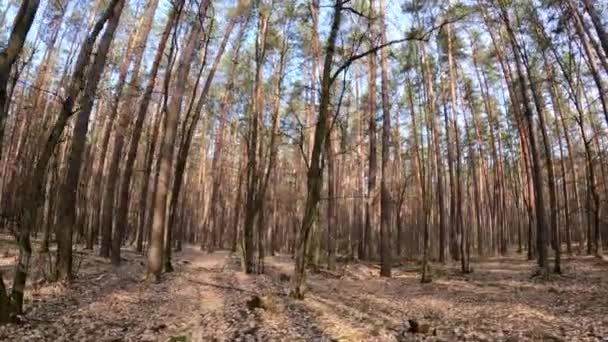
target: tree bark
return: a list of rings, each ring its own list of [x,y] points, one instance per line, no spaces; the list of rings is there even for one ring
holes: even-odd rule
[[[389,186],[389,163],[391,126],[390,117],[390,107],[388,89],[388,71],[386,49],[380,50],[381,70],[381,91],[383,115],[382,138],[381,184],[381,201],[380,210],[381,214],[380,237],[380,250],[381,264],[380,277],[391,277],[391,255],[389,241],[389,235],[391,228],[391,211],[392,201]],[[381,44],[385,44],[387,40],[386,38],[385,7],[384,0],[380,0],[380,24]],[[443,234],[445,231],[445,226],[441,226]]]
[[[75,121],[73,135],[67,163],[66,179],[62,189],[62,199],[60,203],[58,225],[55,230],[59,236],[57,240],[58,244],[57,275],[60,280],[70,281],[72,276],[72,233],[76,218],[76,205],[81,166],[83,160],[90,115],[92,110],[98,85],[105,66],[107,55],[124,6],[124,0],[117,0],[108,10],[112,12],[108,18],[105,30],[101,38],[92,63],[87,74],[87,82],[84,88],[80,106],[80,111]]]
[[[242,257],[243,271],[248,274],[253,273],[255,269],[254,258],[255,253],[254,248],[254,235],[256,218],[259,214],[258,205],[258,200],[259,192],[258,185],[260,181],[260,169],[258,151],[261,147],[259,136],[259,131],[261,123],[264,105],[262,78],[262,70],[265,58],[266,50],[266,40],[267,28],[269,17],[268,9],[259,8],[258,12],[258,16],[255,46],[255,72],[252,110],[248,121],[247,146],[246,183],[245,213],[243,229]],[[264,2],[257,5],[262,7],[266,5]]]
[[[9,100],[7,97],[7,88],[9,81],[9,76],[13,65],[19,56],[39,6],[39,0],[23,0],[14,20],[13,27],[6,46],[0,53],[0,161],[2,158],[4,131],[6,118],[8,114],[6,105]]]
[[[30,264],[31,252],[30,233],[35,227],[38,222],[37,217],[38,209],[43,201],[44,187],[44,178],[49,161],[55,148],[59,142],[68,120],[73,113],[74,104],[84,84],[85,78],[85,69],[87,65],[97,38],[107,20],[113,14],[113,10],[119,0],[112,0],[108,9],[101,16],[94,26],[81,48],[73,70],[71,82],[61,106],[59,115],[48,136],[33,170],[25,177],[23,199],[19,214],[22,225],[18,235],[19,254],[11,292],[11,313],[22,313],[24,291]]]
[[[305,280],[306,262],[306,253],[309,242],[310,233],[315,220],[322,185],[323,171],[321,165],[321,153],[327,133],[327,118],[329,110],[332,80],[331,69],[334,55],[336,51],[336,42],[341,23],[343,2],[340,0],[336,0],[334,4],[334,9],[331,28],[326,45],[326,53],[324,61],[323,75],[321,81],[320,105],[317,124],[315,133],[310,166],[307,177],[307,198],[302,221],[301,229],[296,247],[294,272],[292,277],[289,295],[293,298],[302,299],[304,295],[302,286]]]
[[[160,147],[159,166],[159,172],[154,199],[150,245],[148,252],[148,261],[147,268],[149,276],[154,276],[155,280],[159,281],[163,265],[164,233],[167,214],[167,199],[169,195],[169,191],[175,140],[176,142],[180,112],[187,79],[195,52],[195,47],[202,29],[200,20],[196,19],[186,42],[181,52],[176,71],[176,78],[172,95],[166,111],[163,124],[164,132]],[[206,4],[202,4],[200,8],[207,8],[208,0]]]
[[[112,230],[112,222],[115,215],[114,205],[116,188],[119,184],[119,167],[127,129],[129,125],[131,110],[128,99],[126,100],[116,122],[112,119],[110,119],[110,124],[114,124],[114,136],[113,151],[108,169],[108,183],[105,189],[105,197],[102,224],[102,230]],[[147,4],[145,9],[139,21],[135,34],[131,51],[127,53],[125,61],[121,64],[119,78],[117,85],[117,92],[111,110],[110,118],[114,118],[118,114],[121,98],[124,90],[127,77],[127,72],[131,64],[132,60],[141,60],[149,33],[151,29],[152,20],[158,4],[158,0],[153,0]],[[118,207],[119,215],[122,215],[114,227],[111,248],[111,261],[113,265],[120,265],[121,246],[126,229],[128,209],[128,203],[124,203],[124,208]],[[132,85],[128,85],[126,90],[129,97],[132,95]],[[133,75],[131,83],[137,82],[137,75]],[[127,185],[126,189],[121,188],[121,193],[126,190],[128,197],[128,184],[124,184]],[[133,66],[139,69],[138,65]]]
[[[555,180],[553,164],[551,141],[547,132],[547,125],[545,122],[545,104],[539,89],[537,85],[539,80],[534,75],[528,62],[524,57],[524,64],[527,72],[533,100],[538,114],[541,134],[543,141],[544,152],[547,171],[547,178],[549,190],[550,221],[550,229],[552,237],[552,243],[555,254],[555,263],[554,272],[559,274],[561,271],[560,259],[561,253],[558,243],[559,239],[559,233],[557,223],[557,201]]]
[[[377,162],[377,146],[376,107],[376,53],[372,53],[368,57],[368,106],[367,110],[368,114],[369,155],[368,164],[367,194],[365,214],[365,227],[363,236],[364,252],[362,259],[365,260],[371,259],[372,255],[372,226],[375,226],[376,222],[377,205],[376,194]],[[372,42],[375,40],[375,37],[372,19],[370,19],[369,26],[369,30],[372,37]],[[375,16],[373,9],[373,0],[370,0],[369,19]],[[369,43],[371,48],[373,43]]]
[[[138,149],[143,129],[144,121],[152,98],[152,94],[169,37],[183,5],[183,0],[179,0],[174,6],[169,14],[162,34],[158,45],[152,66],[149,79],[142,96],[133,126],[133,130],[123,174],[123,179],[119,194],[119,207],[116,220],[117,226],[126,224],[129,204],[129,190]],[[149,149],[144,161],[144,169],[143,182],[139,209],[138,230],[139,234],[136,244],[137,251],[142,252],[144,236],[147,230],[146,219],[148,193],[154,153],[160,129],[160,125],[162,113],[159,113],[151,126],[151,140],[149,143]],[[132,79],[137,82],[135,78]]]
[[[225,140],[224,136],[229,112],[229,105],[232,100],[237,69],[241,46],[246,27],[243,23],[239,29],[235,42],[231,58],[232,63],[229,70],[228,79],[225,85],[220,106],[220,116],[218,120],[218,128],[216,132],[211,168],[211,179],[212,185],[209,203],[209,212],[207,216],[204,220],[204,224],[215,231],[217,224],[217,219],[219,207],[218,198],[222,190],[220,186],[224,177],[222,170],[224,156],[223,156]],[[242,177],[239,172],[239,185],[241,182]],[[236,241],[234,240],[232,246],[236,249]],[[237,196],[240,196],[240,188]]]
[[[514,53],[520,93],[520,97],[524,110],[524,116],[527,126],[527,132],[532,160],[532,171],[536,212],[538,263],[542,273],[548,269],[547,242],[547,230],[544,199],[544,194],[542,184],[542,172],[536,139],[536,133],[534,127],[533,111],[530,105],[527,89],[526,80],[523,70],[522,62],[517,40],[512,28],[507,10],[501,7],[502,18],[510,38],[510,43]]]
[[[605,28],[605,24],[603,24],[600,14],[595,7],[597,3],[594,3],[593,0],[583,0],[583,2],[585,9],[589,15],[591,19],[597,34],[606,56],[608,57],[608,35]]]

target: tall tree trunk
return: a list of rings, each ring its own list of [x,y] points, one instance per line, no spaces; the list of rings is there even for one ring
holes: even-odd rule
[[[565,222],[564,222],[566,242],[566,251],[568,255],[572,255],[572,243],[571,224],[570,199],[569,197],[566,167],[566,159],[562,139],[562,127],[560,127],[560,122],[559,118],[562,117],[563,106],[555,90],[555,86],[554,82],[550,82],[546,85],[549,89],[550,97],[554,109],[555,117],[553,118],[556,135],[558,141],[560,157],[560,164],[562,176],[562,189],[564,204],[564,216]],[[553,80],[554,73],[547,64],[548,74],[551,80]],[[565,131],[563,131],[564,136],[570,135]]]
[[[174,6],[169,14],[157,48],[149,78],[141,99],[133,126],[133,130],[123,174],[123,181],[121,185],[119,196],[119,207],[116,220],[117,225],[126,225],[129,202],[129,196],[130,184],[132,177],[140,139],[142,134],[145,117],[149,107],[161,63],[167,43],[177,19],[183,5],[184,1],[180,0],[174,4]],[[139,252],[143,251],[143,241],[146,230],[146,218],[148,193],[154,153],[156,144],[159,135],[162,112],[158,114],[151,126],[151,140],[148,145],[149,147],[149,152],[144,159],[144,170],[140,204],[138,212],[139,216],[138,223],[138,230],[139,234],[136,244],[136,248]],[[135,78],[132,79],[137,82]]]
[[[453,222],[457,215],[457,207],[458,203],[456,189],[458,185],[454,183],[459,181],[454,178],[453,163],[453,150],[451,144],[449,132],[452,125],[457,138],[456,126],[457,110],[456,87],[457,80],[456,78],[452,34],[452,25],[446,25],[447,41],[447,49],[449,81],[450,97],[450,120],[446,119],[448,115],[446,111],[444,116],[446,135],[446,139],[448,154],[448,161],[450,189],[451,198],[450,203],[450,219]],[[446,240],[445,235],[445,213],[443,195],[438,194],[440,209],[440,250],[439,257],[441,262],[446,261],[444,256]],[[443,185],[439,183],[438,191],[443,191]],[[458,256],[458,252],[453,251],[453,258]],[[441,162],[440,172],[444,173],[442,163]],[[451,1],[448,1],[448,6],[451,6]],[[443,182],[443,176],[440,181]],[[454,227],[459,225],[451,225]]]
[[[232,100],[239,57],[240,53],[240,49],[245,31],[246,25],[242,24],[239,29],[235,42],[235,46],[232,53],[228,79],[225,85],[220,106],[220,116],[218,120],[218,125],[214,145],[214,150],[212,158],[211,171],[211,181],[212,185],[209,203],[209,210],[208,217],[204,219],[204,224],[209,226],[209,229],[216,230],[218,211],[220,206],[218,199],[222,190],[220,186],[224,178],[222,170],[223,162],[224,158],[223,154],[225,146],[225,128],[228,120],[229,106]],[[242,177],[239,173],[239,183]]]
[[[115,195],[116,188],[119,183],[119,169],[120,161],[125,140],[125,135],[130,121],[131,109],[128,101],[123,104],[118,120],[115,123],[110,119],[110,123],[114,123],[114,133],[113,151],[108,170],[108,183],[105,189],[105,197],[102,224],[102,230],[112,230],[112,222],[115,215],[114,209]],[[158,0],[153,0],[147,4],[138,24],[130,53],[126,57],[121,66],[117,88],[117,92],[111,110],[110,117],[115,117],[119,109],[120,102],[127,76],[127,72],[131,64],[132,60],[140,60],[143,53],[148,36],[151,29],[152,20],[158,4]],[[121,246],[127,222],[128,203],[124,203],[124,208],[118,207],[119,215],[123,215],[114,227],[111,250],[111,259],[113,265],[120,265]],[[130,84],[127,89],[127,95],[132,95],[131,86]],[[132,77],[132,83],[136,82],[137,74]],[[126,190],[128,197],[128,183],[126,189],[121,188],[121,193]],[[136,64],[135,68],[140,68]]]
[[[108,19],[104,32],[101,38],[92,63],[87,74],[87,82],[84,88],[80,106],[80,111],[75,121],[73,135],[67,163],[66,179],[62,189],[62,198],[60,202],[58,224],[56,228],[58,239],[57,275],[60,280],[70,281],[72,274],[72,233],[76,218],[76,205],[81,166],[83,160],[90,115],[92,110],[98,85],[105,65],[108,52],[121,16],[124,5],[124,0],[118,0],[108,10],[113,12]]]
[[[471,80],[465,79],[465,93],[464,98],[471,112],[471,117],[475,138],[474,142],[465,116],[464,115],[466,133],[469,146],[470,162],[470,169],[473,186],[473,193],[475,224],[478,237],[478,248],[480,258],[483,254],[483,249],[481,246],[483,242],[482,235],[482,191],[480,189],[482,186],[482,171],[485,167],[483,159],[484,153],[481,138],[481,134],[477,117],[477,109],[473,95]],[[469,233],[473,230],[469,228]],[[470,243],[471,236],[468,237]]]
[[[263,9],[259,9],[257,25],[255,48],[255,72],[252,111],[248,122],[246,184],[245,213],[243,231],[242,257],[243,271],[248,274],[254,272],[254,234],[256,218],[259,214],[258,205],[260,170],[258,149],[261,149],[261,143],[259,137],[259,131],[264,107],[264,103],[262,77],[262,73],[266,50],[266,37],[269,14]],[[265,6],[265,2],[260,2],[257,6]]]
[[[416,194],[420,200],[415,205],[412,209],[414,214],[416,224],[416,228],[419,228],[421,210],[426,213],[427,201],[425,200],[426,192],[426,188],[424,180],[424,172],[419,149],[419,141],[418,124],[416,120],[417,113],[416,113],[415,108],[416,108],[413,95],[413,86],[408,78],[406,81],[406,91],[411,113],[411,135],[412,143],[411,155],[412,171],[415,180]],[[427,223],[426,214],[425,214],[422,223],[425,231],[427,228]],[[425,275],[426,269],[423,264],[422,282],[426,281]],[[423,205],[419,205],[420,201]]]
[[[108,153],[110,145],[110,141],[115,124],[120,98],[122,94],[127,75],[129,65],[128,61],[131,56],[132,46],[136,35],[131,34],[124,53],[122,57],[123,61],[119,68],[119,74],[117,84],[117,91],[114,99],[109,101],[109,107],[104,119],[104,125],[100,126],[100,130],[98,137],[101,141],[95,141],[100,145],[97,159],[97,166],[94,170],[93,181],[90,191],[93,195],[93,216],[94,220],[92,224],[95,228],[101,231],[101,237],[100,256],[109,258],[112,247],[112,223],[114,212],[106,212],[113,209],[114,196],[111,200],[111,205],[107,200],[103,200],[107,187],[114,187],[116,182],[112,181],[110,177],[106,177],[106,188],[103,187],[104,174],[107,170],[109,166]]]
[[[582,0],[586,11],[589,15],[596,31],[598,37],[602,46],[606,56],[608,57],[608,35],[606,31],[605,25],[606,24],[602,23],[601,15],[595,7],[598,3],[594,3],[593,0]]]
[[[270,138],[267,155],[268,159],[265,172],[258,192],[256,205],[259,212],[257,225],[258,229],[258,254],[257,273],[264,273],[264,259],[265,251],[264,246],[265,226],[266,224],[264,220],[265,214],[264,202],[267,201],[266,195],[271,175],[276,165],[278,152],[277,145],[277,139],[279,135],[279,125],[281,109],[280,104],[281,99],[286,61],[287,45],[286,39],[283,38],[277,72],[275,72],[276,78],[275,90],[273,98],[272,108],[273,108],[271,123]],[[286,37],[286,30],[284,30],[283,37]]]
[[[381,182],[381,201],[380,210],[381,214],[380,233],[380,247],[381,267],[380,276],[387,277],[391,277],[391,254],[389,242],[389,236],[391,228],[391,213],[392,201],[389,186],[389,162],[391,126],[390,119],[390,107],[388,90],[389,82],[388,78],[387,53],[385,49],[381,49],[380,53],[381,67],[381,91],[383,115],[382,138]],[[380,24],[381,44],[386,44],[387,40],[386,36],[385,7],[384,0],[380,0]],[[445,225],[441,226],[442,238],[445,231]]]
[[[457,201],[455,223],[457,227],[460,253],[461,269],[462,273],[470,273],[470,267],[469,269],[470,259],[468,243],[469,239],[468,234],[468,227],[463,223],[464,218],[463,207],[465,203],[465,195],[463,195],[462,163],[462,156],[460,144],[461,142],[460,135],[460,131],[456,116],[454,120],[454,125],[456,153],[456,169],[455,173],[456,185],[456,199]]]
[[[233,227],[233,238],[231,246],[231,251],[236,252],[239,239],[239,229],[242,203],[243,193],[242,189],[243,185],[244,178],[243,169],[243,159],[244,161],[243,153],[240,152],[241,148],[242,147],[238,146],[239,154],[238,171],[239,169],[238,178],[238,183],[236,197],[234,212]]]
[[[180,197],[183,180],[187,159],[194,134],[195,129],[201,117],[203,110],[203,106],[206,102],[209,91],[217,69],[224,52],[227,43],[237,21],[238,17],[234,16],[228,23],[224,31],[224,35],[216,53],[215,59],[210,69],[198,100],[196,107],[192,113],[192,120],[185,119],[183,128],[182,141],[179,147],[175,168],[171,200],[169,210],[169,223],[172,227],[176,225],[175,219],[178,201]],[[172,270],[171,263],[171,253],[170,248],[171,244],[167,242],[166,247],[165,270]],[[205,121],[205,127],[211,126],[212,116]],[[206,129],[202,129],[205,134]]]
[[[119,0],[112,0],[109,6],[96,23],[81,48],[74,67],[70,85],[61,106],[59,115],[49,134],[32,172],[25,176],[23,200],[19,214],[22,225],[18,235],[19,254],[10,297],[11,306],[10,311],[14,313],[22,313],[24,293],[29,268],[31,253],[30,233],[38,222],[37,218],[38,208],[43,203],[45,173],[50,159],[56,146],[59,142],[68,120],[73,113],[74,104],[85,82],[85,71],[94,46],[98,36],[106,22],[113,13],[113,9]]]
[[[367,194],[365,214],[365,225],[363,237],[364,249],[363,260],[370,259],[372,254],[371,246],[372,234],[372,227],[375,226],[375,222],[377,209],[376,192],[377,157],[376,108],[376,54],[372,53],[368,57],[368,107],[367,109],[368,117],[369,152],[368,161]],[[374,0],[370,0],[369,17],[374,19],[373,2]],[[370,33],[374,42],[374,34],[373,21],[370,19],[369,26]]]
[[[0,160],[2,160],[3,143],[5,122],[7,114],[7,88],[10,72],[14,63],[21,52],[24,43],[33,21],[35,15],[39,6],[39,0],[24,0],[21,5],[15,19],[11,33],[6,47],[0,53]],[[5,323],[9,321],[13,312],[21,311],[21,302],[17,303],[13,303],[5,287],[2,273],[0,270],[0,323]],[[20,264],[21,264],[23,252],[28,252],[26,248],[20,248]],[[29,245],[29,231],[27,241],[19,241]],[[26,260],[29,262],[29,252]],[[4,21],[5,11],[2,22]],[[10,6],[7,5],[7,11]],[[25,284],[25,278],[22,283]]]
[[[501,7],[502,14],[502,18],[510,38],[510,43],[514,53],[520,93],[520,97],[524,110],[524,118],[526,121],[530,152],[532,159],[532,171],[536,212],[537,234],[538,264],[542,273],[548,269],[547,240],[547,230],[544,199],[544,194],[542,184],[542,173],[534,126],[533,110],[530,106],[530,101],[528,96],[526,80],[523,70],[521,56],[517,40],[512,28],[507,10]]]
[[[342,10],[343,4],[341,0],[336,0],[334,4],[334,10],[331,28],[327,39],[326,48],[326,53],[324,61],[323,75],[321,81],[320,103],[317,123],[315,133],[310,166],[307,177],[307,196],[301,228],[296,246],[294,273],[292,277],[289,296],[293,298],[302,299],[304,294],[302,287],[305,280],[306,260],[306,253],[309,242],[310,233],[315,220],[322,185],[323,171],[321,165],[321,153],[327,133],[327,118],[329,114],[329,110],[332,80],[331,68],[334,55],[336,51],[336,43],[342,17]]]
[[[39,6],[39,0],[23,0],[14,20],[13,27],[6,46],[0,53],[0,160],[2,159],[3,143],[5,123],[8,113],[7,101],[11,101],[7,96],[7,88],[9,81],[9,76],[13,65],[19,56]]]
[[[421,51],[421,64],[423,81],[425,85],[424,89],[427,97],[425,106],[432,142],[434,161],[436,168],[435,172],[437,191],[437,205],[439,217],[439,228],[440,236],[444,236],[446,229],[444,191],[444,168],[441,153],[439,130],[436,117],[437,113],[435,102],[435,95],[433,81],[431,72],[430,61],[427,55],[426,49],[422,46]],[[440,241],[440,249],[444,248]]]
[[[164,118],[164,134],[160,144],[159,169],[158,179],[156,183],[156,192],[154,196],[152,221],[147,269],[149,275],[154,276],[155,280],[159,281],[163,265],[164,235],[167,213],[167,201],[169,194],[169,186],[171,178],[173,155],[182,103],[187,79],[195,52],[195,47],[202,31],[200,19],[204,16],[193,21],[193,26],[179,57],[173,93],[169,101]],[[200,4],[206,14],[207,0],[205,4]]]
[[[555,262],[554,273],[561,273],[560,256],[561,256],[560,247],[558,244],[559,238],[559,234],[557,222],[557,201],[555,180],[553,164],[551,141],[547,132],[547,125],[545,121],[545,104],[538,86],[539,81],[532,71],[531,67],[524,57],[524,64],[527,72],[532,95],[538,115],[545,156],[545,160],[547,169],[547,178],[549,190],[550,221],[550,229],[552,237],[552,243],[555,254]]]

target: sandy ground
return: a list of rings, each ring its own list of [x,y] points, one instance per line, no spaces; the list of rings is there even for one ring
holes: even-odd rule
[[[608,262],[584,256],[564,258],[564,275],[532,279],[534,264],[517,255],[506,258],[495,258],[473,263],[474,273],[466,276],[459,274],[457,264],[431,267],[435,279],[430,284],[420,284],[416,264],[408,263],[394,269],[393,278],[378,278],[379,268],[376,264],[342,264],[337,272],[312,274],[307,278],[308,292],[305,301],[294,301],[286,297],[292,265],[289,256],[268,257],[266,261],[266,274],[251,277],[240,272],[238,256],[225,251],[206,254],[193,246],[175,254],[175,272],[166,275],[160,284],[144,282],[144,259],[133,251],[125,250],[123,266],[116,268],[89,251],[78,250],[76,255],[77,279],[70,285],[43,282],[44,273],[37,267],[33,274],[33,282],[28,288],[23,323],[0,326],[0,341],[421,341],[608,341]],[[9,271],[17,252],[5,243],[0,246],[0,267]],[[428,332],[415,334],[410,332],[408,320],[416,320]],[[254,308],[250,300],[260,296],[263,308]],[[46,264],[39,256],[34,262],[38,265]]]

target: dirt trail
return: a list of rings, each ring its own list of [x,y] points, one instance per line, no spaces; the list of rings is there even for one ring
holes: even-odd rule
[[[58,284],[36,284],[28,289],[25,315],[22,324],[0,327],[0,341],[161,341],[187,339],[191,341],[452,341],[533,341],[537,340],[596,341],[608,337],[608,266],[606,262],[586,257],[565,258],[565,275],[539,279],[530,278],[534,265],[520,257],[490,259],[474,265],[475,273],[464,276],[457,271],[457,265],[433,266],[434,282],[422,286],[419,282],[415,263],[395,268],[392,279],[379,279],[377,266],[372,264],[343,264],[338,272],[311,274],[308,278],[309,293],[304,301],[293,301],[287,298],[288,278],[292,266],[290,257],[280,256],[267,258],[265,275],[243,275],[236,255],[223,251],[207,254],[194,247],[188,247],[174,257],[175,272],[165,275],[161,284],[151,284],[143,280],[145,260],[133,251],[125,251],[125,264],[118,269],[87,251],[78,251],[79,272],[76,281],[67,288]],[[427,335],[407,333],[409,318],[429,326]],[[248,302],[256,296],[261,298],[263,309],[251,307]],[[15,254],[7,253],[0,264],[7,265],[13,262]]]

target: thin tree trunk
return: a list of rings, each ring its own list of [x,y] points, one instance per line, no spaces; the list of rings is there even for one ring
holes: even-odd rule
[[[533,73],[528,62],[524,58],[524,64],[527,72],[533,99],[539,118],[541,134],[543,141],[544,150],[547,173],[547,178],[549,189],[550,222],[550,229],[552,237],[552,243],[555,254],[555,263],[554,272],[559,274],[561,271],[560,259],[561,255],[560,248],[558,244],[559,238],[559,232],[557,224],[557,201],[555,180],[551,147],[551,142],[547,132],[547,125],[545,122],[545,104],[537,85],[538,80]]]
[[[605,28],[604,24],[602,22],[601,16],[595,7],[598,3],[594,3],[593,0],[582,0],[586,10],[590,17],[595,29],[606,56],[608,57],[608,35]]]
[[[341,0],[336,0],[334,6],[334,10],[331,28],[326,45],[326,53],[324,61],[323,75],[321,81],[321,87],[319,113],[315,133],[310,166],[307,177],[307,196],[301,228],[296,247],[294,272],[291,281],[290,291],[289,295],[293,298],[302,299],[304,294],[302,287],[305,280],[306,258],[306,252],[308,248],[310,235],[315,219],[322,185],[323,171],[321,167],[321,153],[327,133],[326,123],[329,110],[332,80],[331,69],[334,55],[336,51],[336,43],[342,16],[342,8],[343,4]]]
[[[233,50],[231,58],[232,63],[230,67],[228,80],[225,85],[220,106],[220,116],[218,119],[218,128],[216,132],[211,168],[211,180],[212,186],[209,205],[210,207],[208,217],[204,219],[204,224],[210,226],[210,229],[215,230],[217,225],[217,218],[219,206],[217,202],[221,190],[220,186],[224,178],[222,170],[224,155],[223,157],[225,128],[227,123],[229,111],[228,107],[232,100],[236,73],[242,40],[246,28],[246,24],[242,24],[239,29],[235,42],[236,44]],[[236,252],[236,243],[232,245]],[[239,172],[239,183],[242,178]],[[240,189],[239,192],[237,196],[240,196]]]
[[[381,68],[381,89],[383,116],[382,137],[381,178],[381,197],[380,210],[381,214],[380,233],[380,247],[381,267],[380,276],[387,277],[391,277],[391,255],[389,241],[389,236],[391,228],[391,211],[392,201],[389,186],[389,162],[391,126],[390,119],[390,107],[388,89],[388,71],[386,51],[383,48],[380,52]],[[380,0],[380,24],[381,44],[385,44],[387,40],[386,36],[385,9],[384,0]],[[441,225],[441,233],[442,239],[445,231],[445,225]],[[443,224],[443,211],[441,214]]]
[[[151,29],[152,20],[159,0],[153,0],[147,4],[145,9],[139,21],[132,44],[131,51],[127,52],[126,58],[121,65],[116,95],[111,109],[110,122],[114,124],[114,135],[113,152],[108,169],[108,183],[105,189],[105,197],[102,224],[102,230],[112,230],[112,222],[115,215],[114,204],[115,200],[115,191],[119,181],[119,166],[123,148],[125,141],[125,135],[129,124],[131,113],[131,109],[128,101],[124,104],[117,121],[113,122],[119,110],[119,103],[126,82],[128,69],[131,64],[132,60],[141,60],[148,35]],[[127,201],[123,207],[118,207],[119,215],[123,215],[114,227],[111,250],[111,258],[112,264],[116,265],[120,264],[121,247],[127,223],[128,205]],[[129,184],[125,184],[125,188],[121,187],[120,198],[124,198],[124,191],[128,194]],[[131,94],[131,84],[126,88],[128,97]],[[136,81],[137,75],[133,75],[132,83]],[[135,68],[140,68],[136,64]]]
[[[171,226],[175,226],[175,217],[176,207],[180,196],[187,159],[195,129],[200,119],[203,105],[207,102],[207,97],[213,80],[220,61],[224,53],[225,48],[238,18],[236,16],[231,18],[225,29],[223,38],[219,46],[213,63],[210,69],[196,107],[193,112],[192,120],[188,121],[186,117],[182,138],[182,142],[179,147],[175,168],[171,201],[169,209],[170,214],[169,223]],[[170,262],[170,255],[171,251],[166,251],[167,257],[165,260],[165,268],[168,270],[172,269]],[[211,119],[210,117],[205,123],[208,125]],[[210,207],[210,212],[214,211]]]
[[[153,211],[150,240],[150,246],[148,252],[148,275],[154,276],[156,281],[160,281],[160,276],[163,266],[164,234],[167,212],[167,199],[169,195],[169,188],[174,150],[174,145],[176,140],[181,106],[185,90],[186,82],[195,53],[194,51],[202,29],[200,20],[194,20],[193,27],[183,48],[181,53],[176,71],[176,78],[173,92],[164,117],[164,133],[160,147],[160,154],[158,162],[160,166],[154,199]],[[206,12],[207,5],[200,5],[204,7]]]
[[[141,99],[134,124],[131,140],[123,173],[123,182],[120,189],[119,198],[119,209],[117,215],[116,222],[117,226],[126,224],[129,202],[129,191],[140,139],[142,134],[145,117],[149,107],[161,63],[167,43],[180,12],[183,5],[183,0],[179,0],[174,6],[169,14],[155,54],[149,79]],[[151,127],[151,140],[148,145],[149,149],[144,161],[144,168],[143,181],[140,204],[138,212],[139,215],[138,226],[139,235],[136,243],[136,250],[142,253],[144,236],[146,231],[146,218],[148,193],[154,153],[157,140],[159,135],[162,112],[156,116]],[[166,76],[170,75],[169,71]],[[137,82],[135,78],[132,79]]]
[[[39,0],[23,0],[14,20],[13,27],[6,46],[0,53],[0,161],[2,158],[4,130],[6,118],[8,114],[8,109],[7,102],[11,100],[7,96],[7,88],[9,81],[9,76],[13,65],[19,56],[39,6]]]
[[[377,208],[376,193],[377,157],[376,114],[376,53],[371,53],[368,58],[368,106],[367,110],[368,114],[369,155],[368,165],[367,194],[365,217],[365,227],[363,236],[364,250],[363,260],[371,259],[372,251],[371,252],[372,226],[375,226]],[[374,19],[373,4],[373,0],[370,0],[370,8],[369,17]],[[370,19],[369,29],[373,36],[373,23]]]
[[[531,107],[527,91],[526,79],[523,72],[521,56],[516,38],[511,26],[509,16],[506,9],[501,7],[502,15],[505,24],[515,56],[516,69],[518,77],[521,100],[524,110],[524,119],[526,120],[528,137],[530,145],[530,152],[532,159],[532,171],[536,212],[537,232],[538,265],[543,273],[548,269],[547,242],[547,229],[545,212],[544,195],[542,184],[542,172],[536,139],[536,133],[534,127],[533,111]]]

